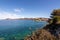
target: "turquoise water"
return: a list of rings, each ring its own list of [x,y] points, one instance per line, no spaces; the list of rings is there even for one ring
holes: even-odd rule
[[[37,29],[43,28],[45,24],[46,26],[47,22],[43,21],[35,22],[37,21],[29,20],[0,20],[0,37],[4,37],[6,40],[10,40],[8,39],[13,37],[17,39],[15,40],[19,40],[24,38],[25,36],[30,35],[31,35],[32,31],[35,31]]]

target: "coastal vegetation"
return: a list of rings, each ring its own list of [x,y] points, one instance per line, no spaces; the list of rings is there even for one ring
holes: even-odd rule
[[[57,10],[53,10],[53,12],[51,14],[51,18],[47,21],[50,23],[43,28],[41,29],[36,30],[38,31],[32,32],[32,35],[26,37],[25,40],[60,40],[60,9],[55,9]]]

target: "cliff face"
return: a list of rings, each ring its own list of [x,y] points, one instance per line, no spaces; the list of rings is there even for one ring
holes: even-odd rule
[[[59,25],[57,24],[55,25],[47,25],[45,28],[37,30],[38,31],[33,32],[31,36],[28,36],[24,39],[27,40],[60,40],[60,23]]]
[[[47,30],[58,39],[60,40],[60,24],[51,24],[49,25],[48,25],[43,29]]]

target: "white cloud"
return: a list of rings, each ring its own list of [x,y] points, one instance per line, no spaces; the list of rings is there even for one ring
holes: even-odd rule
[[[13,19],[20,18],[25,18],[20,15],[8,12],[0,12],[0,19],[4,19],[9,18]]]
[[[14,8],[14,12],[21,12],[25,10],[22,8],[18,9],[20,8],[16,8],[15,10]]]

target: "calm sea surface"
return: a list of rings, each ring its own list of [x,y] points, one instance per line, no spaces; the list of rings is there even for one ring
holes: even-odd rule
[[[9,40],[9,38],[14,37],[17,39],[23,39],[25,36],[30,35],[31,35],[32,31],[36,31],[34,30],[42,28],[48,23],[44,21],[39,21],[39,22],[31,20],[0,20],[0,38],[3,37],[7,39],[5,40]]]

